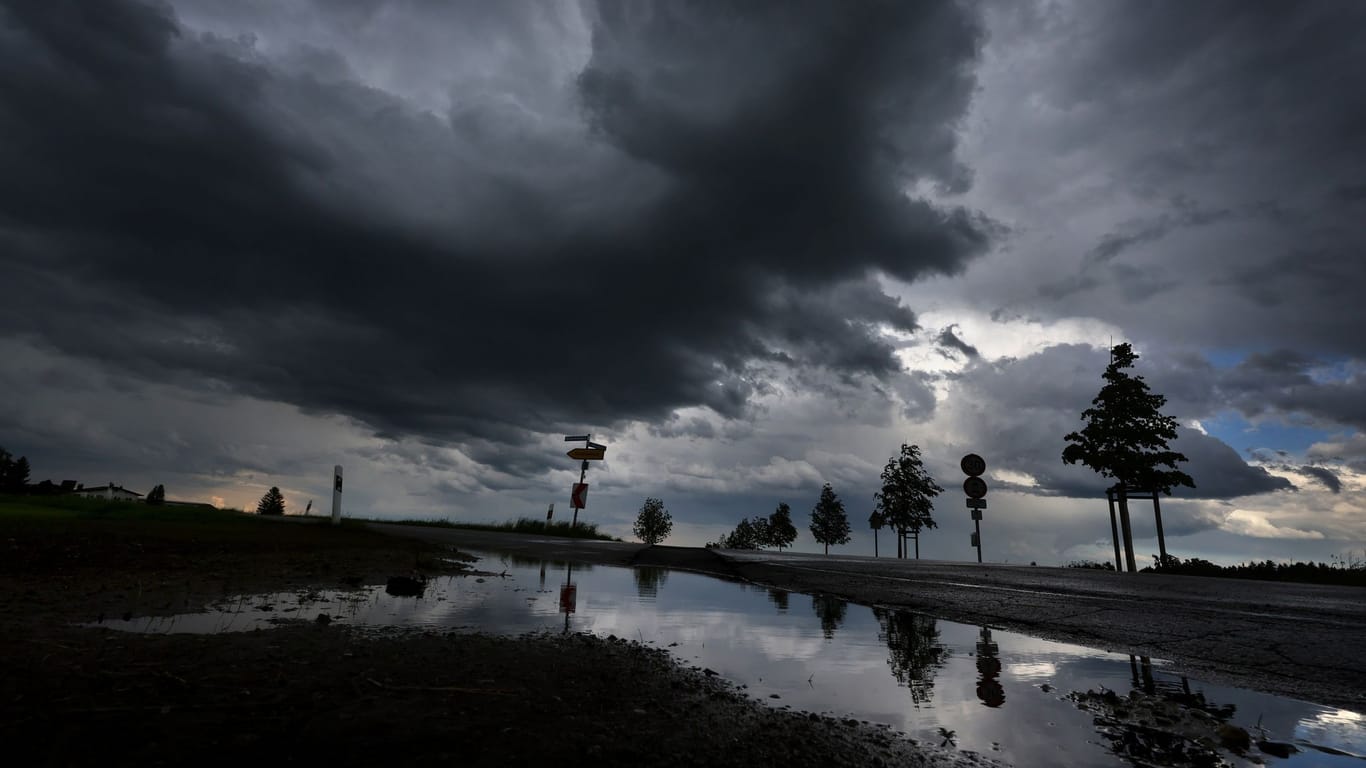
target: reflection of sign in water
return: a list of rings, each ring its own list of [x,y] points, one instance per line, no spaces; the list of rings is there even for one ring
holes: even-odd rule
[[[977,695],[984,705],[993,708],[1000,707],[1005,701],[1005,691],[998,678],[1003,666],[998,657],[998,645],[992,641],[990,629],[986,627],[981,627],[979,641],[976,645],[976,667],[979,673],[979,678],[976,690]]]
[[[573,584],[568,584],[561,587],[559,597],[560,611],[567,614],[576,612],[576,601],[577,587]]]

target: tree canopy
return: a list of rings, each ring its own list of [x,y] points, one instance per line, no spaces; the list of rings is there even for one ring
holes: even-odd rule
[[[742,519],[732,532],[722,536],[715,542],[707,546],[730,549],[758,549],[765,545],[766,529],[766,521],[759,516],[753,519],[763,522],[764,526],[757,526],[751,519]]]
[[[145,502],[150,505],[160,505],[165,503],[165,490],[163,484],[158,484],[149,491],[146,497]]]
[[[642,506],[633,527],[634,535],[647,545],[655,545],[667,538],[672,531],[672,521],[670,513],[665,509],[662,500],[654,497],[647,497]]]
[[[819,502],[812,508],[810,529],[815,540],[824,545],[826,555],[830,545],[841,545],[849,543],[851,529],[843,503],[835,494],[830,484],[826,483],[822,489]]]
[[[272,486],[263,496],[258,504],[256,512],[260,515],[268,515],[273,516],[284,515],[285,511],[285,500],[278,487]]]
[[[790,508],[788,504],[780,502],[773,513],[769,517],[763,531],[765,546],[774,546],[781,550],[792,545],[797,536],[797,530],[791,519]]]
[[[30,466],[27,457],[21,456],[15,459],[12,454],[0,447],[0,491],[20,493],[24,491],[28,483],[30,475]]]
[[[882,487],[875,495],[875,506],[874,517],[870,518],[870,525],[880,527],[874,523],[888,524],[900,531],[918,532],[923,528],[935,528],[938,524],[932,519],[933,499],[944,491],[925,470],[918,446],[902,443],[899,455],[891,457],[881,473]]]
[[[1176,420],[1159,412],[1167,400],[1163,395],[1151,392],[1143,377],[1130,375],[1126,369],[1132,368],[1138,356],[1127,342],[1112,348],[1111,360],[1102,377],[1105,383],[1080,418],[1087,423],[1080,431],[1067,434],[1062,459],[1067,464],[1081,463],[1105,477],[1115,478],[1121,488],[1160,491],[1169,494],[1173,486],[1196,487],[1191,477],[1177,468],[1178,463],[1188,461],[1183,454],[1169,449],[1168,441],[1176,439]]]

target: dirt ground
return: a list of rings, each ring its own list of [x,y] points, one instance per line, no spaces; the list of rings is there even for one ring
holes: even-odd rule
[[[769,709],[713,678],[681,668],[663,652],[622,640],[575,635],[510,638],[419,631],[375,633],[329,624],[310,623],[232,635],[139,635],[78,626],[105,617],[159,615],[193,610],[224,595],[383,583],[388,576],[449,569],[449,550],[429,543],[397,539],[356,527],[282,523],[246,518],[199,524],[126,520],[75,520],[57,523],[0,518],[0,732],[14,754],[40,765],[238,763],[246,759],[362,766],[381,761],[502,766],[548,761],[605,765],[717,765],[850,766],[987,764],[979,756],[941,751],[867,724]]]

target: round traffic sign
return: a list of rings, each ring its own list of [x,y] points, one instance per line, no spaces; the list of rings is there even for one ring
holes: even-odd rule
[[[983,498],[987,492],[987,484],[981,477],[973,476],[966,479],[963,484],[963,489],[967,496],[977,499]]]
[[[965,474],[975,477],[984,473],[986,468],[985,460],[980,456],[974,453],[971,453],[964,456],[960,462],[960,467]]]

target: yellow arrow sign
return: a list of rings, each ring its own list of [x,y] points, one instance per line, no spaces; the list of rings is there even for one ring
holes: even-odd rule
[[[579,460],[603,460],[605,457],[605,448],[576,448],[567,452],[567,456],[572,459]]]

